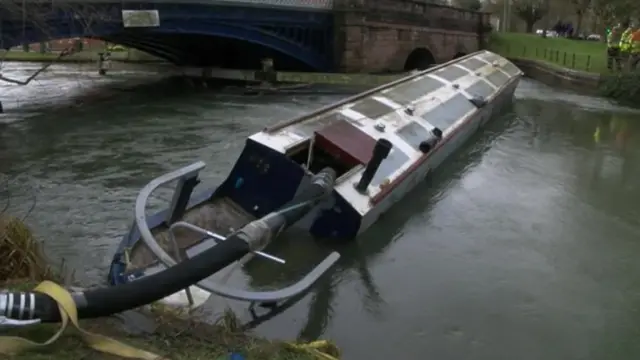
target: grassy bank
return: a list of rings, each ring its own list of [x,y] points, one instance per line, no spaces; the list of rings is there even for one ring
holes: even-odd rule
[[[157,312],[147,312],[146,314],[153,317],[156,327],[153,332],[136,335],[126,334],[119,319],[107,318],[82,321],[81,326],[84,330],[103,335],[143,350],[157,354],[164,359],[179,360],[220,360],[229,358],[231,353],[241,354],[245,359],[266,360],[318,360],[312,354],[296,351],[283,342],[276,342],[260,339],[238,329],[235,329],[227,323],[221,322],[215,325],[210,325]],[[40,350],[30,351],[11,357],[18,360],[66,360],[73,359],[114,360],[122,358],[90,349],[82,340],[77,332],[69,329],[55,343]],[[59,325],[58,324],[37,325],[4,331],[3,335],[21,336],[36,341],[45,341],[58,330]]]
[[[519,33],[493,33],[489,43],[489,50],[506,57],[527,59],[543,61],[557,66],[595,73],[604,73],[608,72],[606,65],[606,45],[601,42],[568,39],[564,38],[544,38],[538,35]]]
[[[58,53],[48,53],[16,51],[10,51],[0,55],[5,61],[28,62],[48,62],[56,60],[65,63],[88,63],[97,62],[99,55],[99,51],[83,51],[58,59]],[[111,53],[110,59],[114,61],[142,63],[161,62],[164,61],[151,55],[132,49],[126,51]]]
[[[517,33],[494,33],[491,38],[489,44],[489,49],[503,56],[514,59],[534,60],[545,63],[552,68],[578,70],[600,75],[598,83],[593,86],[599,95],[609,98],[626,105],[637,107],[640,103],[640,72],[613,73],[606,68],[606,44],[600,42],[573,40],[562,38],[543,38],[537,35]]]
[[[294,348],[285,342],[264,340],[242,330],[233,315],[225,314],[217,324],[205,324],[159,307],[155,306],[137,311],[138,316],[146,317],[153,324],[138,336],[125,332],[121,320],[114,317],[81,321],[81,327],[91,332],[105,335],[122,342],[159,355],[164,359],[183,360],[209,360],[228,359],[230,353],[240,353],[244,359],[269,360],[318,360],[315,353]],[[24,290],[45,279],[59,279],[56,272],[49,267],[39,245],[27,227],[20,221],[0,213],[0,252],[4,257],[0,267],[0,288],[18,289]],[[63,360],[76,359],[113,360],[121,358],[92,350],[81,339],[78,332],[68,329],[54,344],[13,356],[14,360]],[[18,336],[41,342],[52,336],[59,329],[59,324],[41,324],[3,331],[1,336]]]

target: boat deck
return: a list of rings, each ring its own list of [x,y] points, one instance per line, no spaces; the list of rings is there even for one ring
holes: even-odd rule
[[[181,220],[185,221],[197,226],[225,236],[255,219],[232,201],[226,198],[218,198],[189,210]],[[143,242],[139,241],[131,251],[130,256],[130,261],[127,270],[133,270],[145,268],[157,262],[156,258],[153,254]],[[202,240],[202,235],[183,228],[177,228],[174,232],[181,254],[181,258],[185,258],[185,251]],[[168,227],[163,226],[152,230],[153,235],[157,240],[160,246],[169,254],[175,254],[172,246],[168,232]]]

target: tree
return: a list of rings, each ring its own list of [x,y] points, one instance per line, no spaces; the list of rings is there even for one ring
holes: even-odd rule
[[[573,6],[576,17],[576,25],[574,28],[574,34],[579,34],[581,29],[584,16],[589,10],[590,12],[594,0],[569,0]]]
[[[38,30],[48,38],[53,38],[52,33],[51,14],[56,12],[72,14],[87,35],[91,34],[90,28],[98,21],[110,21],[111,17],[102,13],[91,5],[69,5],[62,3],[57,3],[51,2],[50,8],[37,3],[29,3],[18,0],[2,0],[0,3],[0,25],[5,22],[10,24],[12,21],[22,25],[23,37],[26,29]],[[7,82],[18,85],[27,85],[40,74],[62,58],[70,55],[79,50],[71,46],[58,53],[57,58],[41,67],[25,80],[10,78],[2,75],[1,71],[6,55],[11,49],[0,49],[0,82]],[[1,25],[0,28],[0,37],[2,30]]]
[[[603,22],[609,26],[615,22],[625,22],[631,17],[636,17],[640,15],[640,3],[636,0],[591,0],[591,8],[595,16],[596,16]]]
[[[64,57],[69,55],[74,52],[68,48],[58,54],[57,58],[48,63],[45,64],[26,79],[22,80],[11,78],[4,76],[0,71],[0,81],[2,81],[18,85],[27,85],[33,80],[41,73],[46,70],[52,65]],[[4,58],[3,56],[1,60],[0,58],[0,63],[4,62]],[[5,57],[8,51],[8,49],[5,53]]]
[[[549,8],[547,2],[543,0],[514,0],[512,3],[512,7],[515,14],[517,16],[525,22],[526,26],[526,32],[531,33],[536,22],[543,18],[548,12]]]

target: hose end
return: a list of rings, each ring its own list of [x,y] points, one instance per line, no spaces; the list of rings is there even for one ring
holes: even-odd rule
[[[337,179],[337,174],[335,170],[329,167],[326,167],[319,172],[313,175],[311,179],[311,184],[316,185],[320,187],[324,190],[323,195],[324,196],[330,195],[335,185],[336,177]]]
[[[258,219],[251,222],[246,225],[235,233],[235,236],[247,242],[251,251],[257,251],[261,250],[269,244],[273,237],[273,234],[279,233],[280,229],[272,229],[267,222],[262,219]]]

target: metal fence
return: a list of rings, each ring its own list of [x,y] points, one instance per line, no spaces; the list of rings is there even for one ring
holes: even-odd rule
[[[607,70],[606,64],[607,60],[606,54],[603,49],[603,54],[584,53],[580,53],[565,51],[555,48],[545,48],[525,45],[517,46],[511,46],[507,45],[499,53],[504,56],[527,59],[541,60],[567,68],[590,72],[602,72]]]

